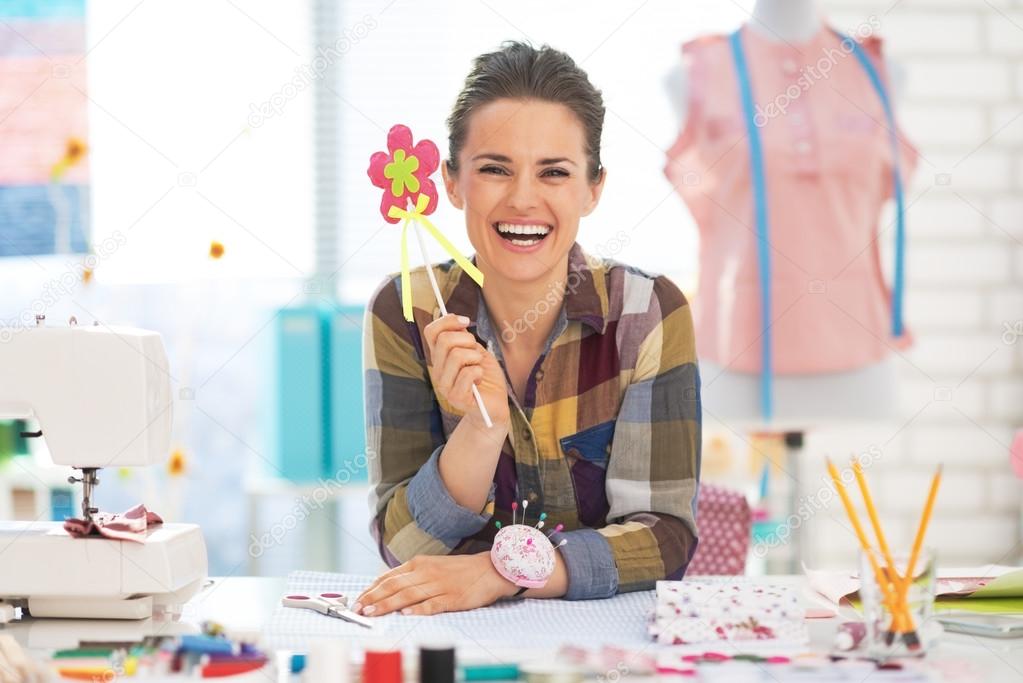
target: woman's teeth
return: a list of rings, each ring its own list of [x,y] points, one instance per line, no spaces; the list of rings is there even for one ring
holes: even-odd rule
[[[551,232],[551,226],[541,224],[531,225],[500,223],[494,224],[501,237],[518,246],[531,246],[543,239]]]

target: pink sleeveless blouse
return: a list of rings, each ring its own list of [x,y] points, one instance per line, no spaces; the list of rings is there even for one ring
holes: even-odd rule
[[[847,371],[878,362],[892,351],[913,345],[908,326],[901,337],[891,336],[891,293],[881,267],[882,250],[890,254],[894,239],[894,223],[880,224],[882,207],[892,194],[893,155],[883,107],[862,66],[830,28],[823,27],[812,40],[796,45],[773,41],[745,28],[742,33],[763,149],[770,226],[772,366],[776,375]],[[749,149],[735,68],[726,34],[698,38],[682,46],[689,63],[689,103],[685,126],[667,154],[666,174],[694,216],[700,235],[698,291],[692,302],[699,357],[743,373],[761,370],[761,307]],[[916,149],[899,133],[900,163],[904,188],[917,162]],[[887,80],[878,37],[869,37],[861,43],[883,80]]]

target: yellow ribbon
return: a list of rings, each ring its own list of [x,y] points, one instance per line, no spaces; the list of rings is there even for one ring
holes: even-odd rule
[[[429,199],[425,194],[420,193],[412,212],[392,205],[388,212],[389,217],[404,219],[401,238],[401,285],[403,314],[407,321],[413,321],[412,295],[407,243],[408,225],[413,222],[421,224],[456,262],[481,288],[484,280],[483,273],[450,242],[429,220],[423,213],[429,204]],[[430,267],[427,256],[424,252],[423,257],[427,262],[426,267]]]

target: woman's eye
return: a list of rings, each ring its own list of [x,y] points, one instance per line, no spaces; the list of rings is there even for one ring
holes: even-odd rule
[[[551,168],[546,170],[541,174],[543,178],[544,177],[568,177],[569,173],[565,170],[560,168]]]
[[[490,165],[480,168],[480,173],[485,173],[499,175],[507,175],[507,171],[503,168],[498,166],[488,166]]]

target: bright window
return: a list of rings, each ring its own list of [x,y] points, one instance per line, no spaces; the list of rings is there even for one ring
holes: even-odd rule
[[[88,2],[91,168],[93,182],[94,240],[120,230],[127,242],[97,270],[97,279],[116,282],[180,281],[200,277],[291,277],[307,275],[313,263],[312,212],[314,200],[312,146],[312,98],[310,89],[293,87],[297,70],[310,59],[310,19],[308,3],[261,0],[196,0],[148,2],[105,0]],[[285,98],[278,115],[252,126],[249,113],[271,99]],[[224,244],[224,257],[213,265],[207,254],[213,241]]]

